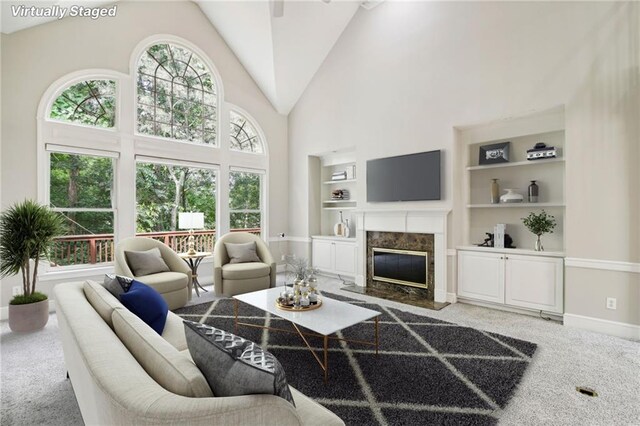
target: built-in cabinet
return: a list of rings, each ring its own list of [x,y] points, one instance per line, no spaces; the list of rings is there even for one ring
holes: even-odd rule
[[[560,107],[533,114],[459,129],[457,136],[457,147],[462,155],[456,160],[457,166],[455,205],[461,216],[454,224],[457,234],[455,238],[460,245],[457,258],[458,282],[457,294],[460,299],[559,314],[563,312],[564,229],[565,203],[565,148],[564,109]],[[522,218],[533,212],[539,213],[543,209],[556,218],[557,226],[553,233],[544,235],[542,239],[546,252],[534,251],[535,236],[522,224]],[[478,247],[498,223],[506,224],[506,233],[512,237],[516,249],[498,249],[490,247]],[[480,164],[480,155],[487,150],[486,146],[509,142],[507,161],[493,164]],[[523,203],[492,203],[491,183],[496,178],[502,195],[508,187],[523,196]],[[527,160],[527,150],[542,142],[558,151],[555,158]],[[538,202],[529,202],[527,195],[532,180],[539,186]]]
[[[507,249],[503,250],[487,251],[470,248],[458,248],[458,297],[509,306],[559,314],[563,314],[563,278],[564,260],[561,253],[532,254],[518,254]]]
[[[335,238],[324,236],[314,236],[312,239],[312,265],[316,268],[323,272],[339,275],[344,275],[352,277],[355,276],[356,264],[356,242],[354,238]]]

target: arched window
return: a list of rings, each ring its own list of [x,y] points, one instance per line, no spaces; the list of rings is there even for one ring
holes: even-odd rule
[[[109,128],[114,127],[115,121],[115,81],[111,80],[86,80],[79,83],[72,85],[64,90],[55,100],[52,104],[49,117],[52,119],[80,124]]]
[[[192,142],[215,145],[217,133],[217,91],[210,71],[206,66],[203,60],[190,50],[173,44],[163,43],[150,46],[141,57],[138,63],[137,90],[137,128],[140,133]]]
[[[241,114],[232,110],[230,113],[230,149],[238,151],[255,153],[264,154],[263,142],[260,137],[254,126],[250,123],[248,119]]]

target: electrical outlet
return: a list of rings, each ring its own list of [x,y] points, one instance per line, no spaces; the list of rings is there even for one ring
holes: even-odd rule
[[[617,299],[615,298],[608,297],[606,300],[606,307],[607,309],[616,310],[617,308]]]
[[[12,286],[12,296],[22,295],[22,287],[18,286],[14,286],[13,288]]]
[[[286,255],[282,254],[281,259],[283,261],[287,260],[286,259]]]

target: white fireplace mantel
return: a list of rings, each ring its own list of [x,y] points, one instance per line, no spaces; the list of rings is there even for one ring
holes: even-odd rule
[[[366,286],[366,235],[367,231],[434,234],[434,302],[446,302],[447,296],[446,288],[447,284],[446,268],[447,254],[447,234],[447,216],[451,210],[445,209],[434,209],[432,210],[407,211],[401,210],[363,210],[355,212],[356,224],[357,255],[356,262],[356,274],[355,281],[358,286]]]

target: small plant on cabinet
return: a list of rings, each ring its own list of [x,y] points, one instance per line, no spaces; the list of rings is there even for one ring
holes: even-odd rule
[[[544,249],[541,242],[541,236],[546,233],[552,233],[556,226],[556,221],[554,216],[548,214],[543,210],[538,214],[531,212],[526,218],[522,218],[523,223],[531,233],[537,236],[536,242],[534,247],[536,251],[543,251]]]

